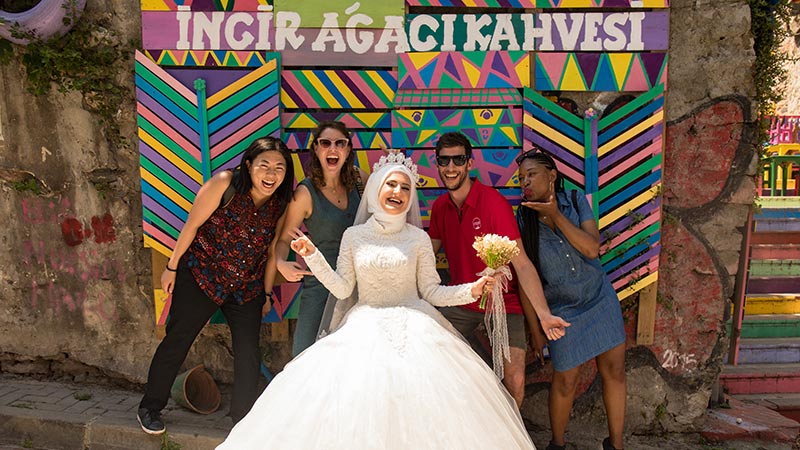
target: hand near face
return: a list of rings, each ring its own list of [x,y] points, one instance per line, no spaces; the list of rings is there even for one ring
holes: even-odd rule
[[[524,201],[520,203],[523,206],[537,211],[540,215],[554,217],[559,211],[555,194],[554,181],[551,181],[549,185],[549,193],[547,197],[547,201],[541,202]]]
[[[293,239],[290,244],[290,246],[299,256],[305,257],[310,255],[316,252],[316,248],[309,238],[299,229],[295,228],[289,232]]]

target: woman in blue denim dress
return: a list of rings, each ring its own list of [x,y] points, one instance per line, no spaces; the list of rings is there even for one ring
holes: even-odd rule
[[[602,442],[602,450],[622,449],[626,394],[625,365],[625,332],[618,298],[598,259],[600,247],[599,231],[590,206],[582,193],[564,191],[562,178],[552,157],[536,148],[517,157],[523,200],[516,213],[525,250],[532,260],[542,280],[545,296],[552,313],[571,323],[570,332],[557,341],[548,342],[554,373],[549,399],[549,411],[552,433],[552,438],[547,450],[565,449],[565,433],[577,386],[579,365],[594,358],[603,382],[603,397],[608,421],[609,437]],[[545,337],[540,333],[535,346],[540,353]]]

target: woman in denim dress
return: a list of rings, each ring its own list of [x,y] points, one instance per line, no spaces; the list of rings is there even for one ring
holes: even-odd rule
[[[590,206],[582,193],[564,191],[562,178],[552,157],[536,148],[517,157],[523,200],[516,213],[525,250],[530,256],[542,279],[545,296],[552,313],[571,323],[570,332],[560,339],[548,343],[554,370],[549,399],[549,412],[553,438],[546,450],[560,450],[565,448],[564,437],[577,386],[579,365],[594,358],[603,382],[603,396],[608,422],[609,436],[602,443],[602,450],[622,449],[626,394],[625,367],[625,333],[618,297],[599,261],[600,242],[598,229]],[[546,339],[540,333],[534,348],[539,353]]]

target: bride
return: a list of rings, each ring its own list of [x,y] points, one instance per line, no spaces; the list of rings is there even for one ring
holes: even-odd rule
[[[331,333],[297,356],[269,385],[247,416],[238,423],[217,450],[278,449],[295,450],[460,450],[469,449],[496,450],[535,449],[512,398],[489,368],[434,307],[469,303],[495,280],[485,276],[471,284],[441,287],[430,240],[422,229],[415,185],[417,179],[416,166],[401,154],[383,156],[367,183],[355,225],[345,231],[335,273],[308,237],[299,230],[292,230],[292,249],[304,258],[314,275],[338,298],[352,301],[338,301]]]

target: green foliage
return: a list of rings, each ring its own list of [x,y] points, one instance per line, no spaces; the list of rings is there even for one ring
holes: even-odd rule
[[[36,179],[31,177],[23,181],[16,181],[11,183],[12,187],[19,192],[24,192],[29,191],[37,195],[38,195],[42,192],[41,186]]]
[[[789,60],[788,56],[779,51],[779,46],[788,35],[788,29],[787,24],[792,15],[790,0],[748,0],[751,12],[751,30],[754,40],[754,49],[756,56],[754,71],[754,78],[756,90],[756,99],[758,103],[758,143],[764,145],[768,140],[768,126],[767,117],[774,114],[775,103],[783,99],[783,92],[778,88],[787,78],[785,63]]]
[[[162,440],[160,450],[181,450],[181,445],[173,441],[168,437],[168,433],[165,431],[162,435]]]
[[[86,401],[90,400],[93,396],[93,394],[84,392],[77,392],[73,394],[73,398],[79,401]]]
[[[16,36],[32,38],[28,45],[16,47],[18,51],[17,58],[2,56],[4,45],[0,45],[0,64],[12,64],[18,59],[25,68],[28,84],[28,90],[35,95],[43,95],[49,93],[53,85],[62,93],[73,91],[81,92],[84,97],[84,107],[98,114],[110,143],[117,147],[126,145],[116,118],[124,101],[132,94],[120,85],[116,78],[121,66],[128,60],[137,44],[133,42],[120,43],[117,35],[110,28],[110,18],[92,20],[84,15],[66,35],[43,41],[20,30],[15,30]]]
[[[29,438],[26,437],[23,441],[22,440],[21,446],[26,449],[32,449],[34,448],[33,443],[33,441]]]

